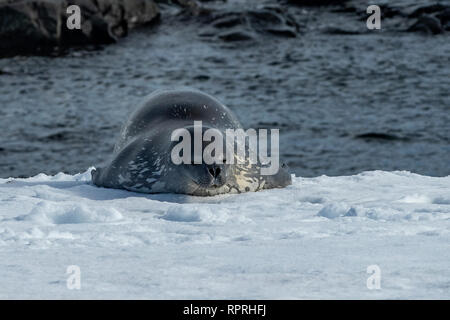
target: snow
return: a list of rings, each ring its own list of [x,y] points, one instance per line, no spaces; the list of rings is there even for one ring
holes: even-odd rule
[[[206,197],[167,194],[147,195],[118,190],[98,188],[91,185],[90,169],[83,173],[75,175],[58,174],[52,177],[42,174],[26,179],[0,179],[0,298],[47,298],[80,299],[84,298],[219,299],[318,299],[322,298],[341,299],[380,299],[450,298],[450,177],[427,177],[403,171],[389,172],[378,171],[364,172],[354,176],[303,178],[293,176],[293,185],[286,188],[234,195]],[[68,290],[66,269],[73,264],[80,267],[81,290]],[[367,267],[378,265],[381,271],[381,288],[370,290],[366,284],[368,278]]]

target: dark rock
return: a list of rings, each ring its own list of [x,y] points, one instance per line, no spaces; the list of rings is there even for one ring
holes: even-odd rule
[[[344,6],[332,10],[332,12],[343,13],[359,13],[359,11],[356,7],[350,6]]]
[[[248,11],[246,14],[251,24],[255,26],[259,26],[264,27],[268,24],[274,24],[278,25],[283,23],[285,19],[281,16],[279,12],[272,8],[268,9],[265,9],[252,11]]]
[[[381,17],[382,19],[398,17],[399,16],[404,16],[404,14],[400,9],[393,7],[391,7],[385,4],[386,5],[380,5]]]
[[[244,23],[244,21],[240,15],[236,15],[232,14],[231,16],[225,16],[220,18],[213,22],[212,26],[216,28],[230,28]]]
[[[57,8],[52,3],[42,3],[38,10],[32,10],[36,7],[34,3],[29,2],[26,5],[22,3],[15,3],[8,5],[4,5],[0,6],[0,54],[5,51],[13,50],[32,49],[36,49],[40,46],[50,46],[56,43],[57,25],[57,21],[47,18],[51,15],[57,15]],[[43,24],[38,23],[39,18]]]
[[[411,13],[409,15],[410,18],[417,18],[421,16],[426,14],[430,14],[438,12],[441,12],[449,8],[449,6],[447,6],[440,4],[434,4],[432,5],[431,5],[420,7],[416,9]]]
[[[439,34],[445,31],[450,29],[450,6],[437,3],[431,5],[418,7],[408,14],[408,18],[417,18],[416,22],[409,27],[407,31],[417,32],[421,32],[429,34]]]
[[[396,7],[389,4],[380,4],[381,15],[383,28],[400,31],[415,32],[420,32],[430,34],[439,34],[449,29],[450,6],[436,4],[425,6],[417,6],[413,8],[397,5]],[[357,12],[361,21],[365,21],[368,15],[365,10],[357,9],[354,7],[355,3],[351,2],[344,7],[332,10],[335,12]],[[410,26],[405,29],[405,25]]]
[[[240,41],[253,39],[258,34],[268,34],[283,37],[296,37],[298,33],[298,26],[293,18],[286,13],[282,8],[276,7],[264,7],[260,9],[250,10],[239,12],[229,12],[217,14],[212,14],[205,23],[217,30],[227,29],[227,32],[220,31],[218,37],[225,41]],[[218,32],[210,31],[206,34],[213,34]]]
[[[381,18],[383,24],[383,20],[387,19],[398,18],[404,18],[408,16],[408,15],[404,12],[398,7],[394,7],[390,5],[386,4],[382,4],[378,5],[380,8]],[[361,21],[366,21],[369,15],[366,11],[366,7],[362,6],[357,8],[352,5],[350,3],[348,7],[339,8],[334,10],[334,12],[356,12],[359,16]]]
[[[252,40],[254,39],[250,34],[240,31],[234,31],[230,32],[226,32],[219,35],[219,38],[227,42],[242,41]]]
[[[349,0],[287,0],[288,3],[300,6],[323,6],[338,5],[342,5],[348,1]]]
[[[76,46],[108,44],[114,42],[119,38],[127,35],[129,29],[155,21],[159,17],[159,12],[155,3],[151,0],[56,0],[52,1],[38,0],[21,0],[12,2],[8,1],[0,1],[0,56],[20,54],[48,54],[56,48]],[[67,17],[66,10],[69,5],[79,5],[81,12],[81,30],[69,30],[66,26]]]
[[[422,16],[411,26],[407,29],[407,31],[412,32],[421,32],[429,34],[439,34],[443,32],[444,32],[444,30],[439,19],[432,16]]]
[[[150,0],[123,0],[120,5],[122,6],[123,14],[124,19],[129,30],[134,28],[151,24],[158,20],[160,16],[158,8],[154,1]]]
[[[439,19],[443,28],[448,31],[450,30],[450,8],[447,8],[447,9],[437,14],[436,17],[437,18]]]
[[[207,2],[209,1],[205,1],[189,0],[154,0],[158,3],[163,3],[169,5],[176,5],[182,8],[182,12],[181,13],[182,15],[195,16],[200,16],[209,14],[212,11],[202,6],[200,2]]]

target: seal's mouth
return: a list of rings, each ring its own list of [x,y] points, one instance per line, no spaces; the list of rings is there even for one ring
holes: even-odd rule
[[[188,193],[188,194],[196,196],[213,196],[215,195],[229,192],[230,188],[226,184],[226,183],[217,179],[213,180],[209,182],[205,181],[197,181],[193,179],[191,179],[191,184],[190,182],[191,188],[189,189],[191,189]]]
[[[204,188],[200,186],[191,193],[191,195],[198,196],[213,196],[221,194],[227,193],[230,191],[230,187],[224,184],[223,185],[215,187],[212,187]]]
[[[229,170],[223,166],[219,166],[215,165],[189,166],[185,166],[185,168],[182,180],[186,179],[187,183],[179,185],[182,190],[183,188],[183,193],[202,196],[214,195],[227,192],[230,188],[225,185],[229,182]]]
[[[194,181],[194,182],[199,188],[204,189],[217,189],[223,187],[225,184],[226,183],[217,179],[215,179],[208,183],[209,182],[198,182]]]

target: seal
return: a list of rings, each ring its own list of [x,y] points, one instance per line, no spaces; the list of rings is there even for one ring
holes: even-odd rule
[[[225,139],[227,129],[242,129],[241,124],[231,110],[211,96],[199,91],[188,89],[180,90],[159,90],[146,97],[142,103],[126,122],[115,145],[111,160],[92,171],[92,180],[95,185],[100,187],[113,188],[145,193],[177,193],[200,196],[210,196],[225,193],[238,193],[273,188],[280,188],[291,184],[291,178],[286,165],[281,165],[277,173],[270,175],[261,175],[261,162],[254,163],[244,161],[228,164],[225,158],[222,163],[218,162],[210,164],[206,161],[175,164],[171,155],[173,149],[178,142],[172,139],[173,132],[182,128],[195,135],[194,121],[202,121],[202,134],[211,128],[220,132]],[[203,141],[200,149],[204,151],[207,146]],[[197,148],[193,146],[191,150]]]

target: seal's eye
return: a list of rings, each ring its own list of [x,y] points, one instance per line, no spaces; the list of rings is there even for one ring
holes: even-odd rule
[[[219,177],[221,171],[220,168],[209,168],[208,170],[210,174],[213,178],[215,178]]]

